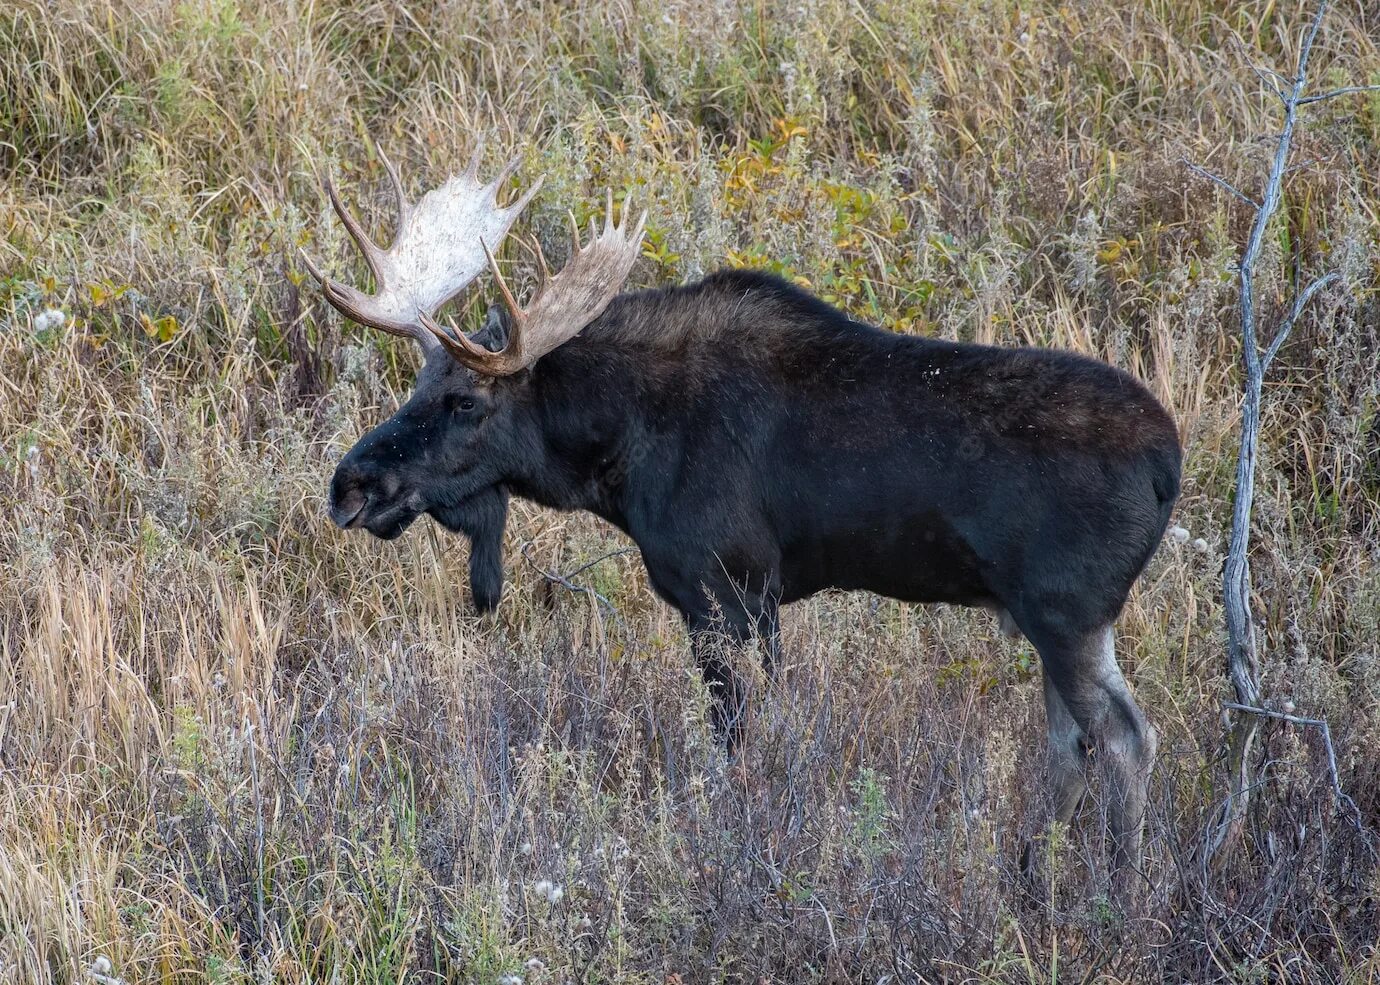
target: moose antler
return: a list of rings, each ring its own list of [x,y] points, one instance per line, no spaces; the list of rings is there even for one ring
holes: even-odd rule
[[[496,195],[518,164],[517,158],[508,162],[491,182],[481,185],[477,179],[482,148],[477,148],[466,170],[421,197],[417,202],[409,204],[396,168],[380,150],[379,155],[391,179],[397,201],[398,219],[393,243],[386,251],[373,242],[341,201],[329,177],[325,183],[332,205],[368,264],[375,280],[376,294],[370,295],[327,277],[303,250],[303,259],[329,302],[349,319],[393,334],[414,338],[428,349],[437,346],[436,337],[423,324],[444,304],[471,283],[485,267],[488,242],[496,248],[542,183],[541,177],[510,206],[499,207]]]
[[[627,231],[632,197],[625,200],[620,224],[615,224],[612,190],[607,193],[605,224],[601,233],[590,218],[590,242],[583,246],[574,216],[570,215],[573,243],[572,257],[558,275],[550,275],[538,245],[537,256],[546,278],[526,310],[519,306],[502,275],[486,242],[480,242],[512,319],[512,327],[504,350],[493,352],[474,343],[458,330],[449,331],[438,324],[429,313],[422,314],[419,320],[455,359],[478,373],[491,376],[509,375],[524,369],[571,338],[597,317],[623,286],[640,251],[647,214],[644,209],[634,229]]]

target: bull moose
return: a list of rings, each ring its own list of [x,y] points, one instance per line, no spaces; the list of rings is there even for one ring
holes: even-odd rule
[[[517,162],[481,185],[478,151],[466,171],[411,203],[386,157],[399,215],[391,248],[376,246],[327,182],[330,200],[373,273],[372,296],[332,279],[306,259],[327,300],[350,320],[420,342],[426,357],[409,400],[347,452],[330,483],[329,510],[335,524],[394,539],[423,513],[474,539],[479,604],[495,603],[501,576],[498,546],[509,492],[550,508],[588,510],[623,530],[639,546],[652,588],[681,613],[731,747],[745,696],[725,648],[759,640],[769,666],[778,649],[778,608],[826,589],[865,589],[904,601],[988,607],[1031,641],[1042,659],[1054,815],[1069,821],[1084,794],[1091,755],[1107,780],[1114,869],[1122,873],[1138,864],[1148,779],[1157,740],[1114,660],[1114,624],[1136,578],[1159,544],[1179,490],[1180,448],[1174,420],[1138,381],[1108,364],[1064,351],[969,344],[889,332],[859,322],[778,277],[730,269],[686,285],[619,294],[641,249],[646,214],[632,224],[628,202],[617,225],[611,193],[602,230],[591,220],[587,244],[576,227],[569,262],[553,277],[537,249],[544,280],[527,307],[518,305],[492,257],[541,181],[505,208],[497,200]],[[438,309],[489,266],[507,311],[471,335],[436,322]]]

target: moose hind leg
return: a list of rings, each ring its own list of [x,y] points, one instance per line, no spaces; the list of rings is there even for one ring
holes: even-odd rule
[[[1115,659],[1113,630],[1111,625],[1069,638],[1059,634],[1036,633],[1033,638],[1045,664],[1046,688],[1052,688],[1063,710],[1081,732],[1103,781],[1113,850],[1112,867],[1117,884],[1124,887],[1141,862],[1141,844],[1149,778],[1157,744],[1155,732],[1134,700]],[[1056,798],[1056,811],[1067,809],[1071,816],[1078,803],[1076,797],[1071,804]],[[1054,703],[1046,701],[1051,713],[1051,741],[1056,725]],[[1073,784],[1069,779],[1061,792],[1072,798]]]
[[[1087,790],[1087,737],[1070,712],[1052,681],[1049,672],[1044,673],[1044,693],[1049,745],[1048,783],[1052,806],[1052,820],[1067,824],[1071,821]]]

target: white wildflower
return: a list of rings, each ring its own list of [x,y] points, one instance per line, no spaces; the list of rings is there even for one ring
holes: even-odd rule
[[[1187,542],[1190,537],[1189,531],[1183,527],[1175,525],[1169,528],[1167,532],[1168,536],[1176,543],[1181,544]]]
[[[533,844],[529,841],[524,841],[519,847],[519,853],[524,856],[527,856],[531,854],[533,850]]]
[[[51,328],[60,327],[66,321],[66,313],[59,309],[51,308],[43,311],[33,318],[33,327],[36,332],[44,332]]]
[[[98,985],[125,985],[124,981],[113,974],[113,966],[111,960],[106,955],[98,955],[92,963],[89,969],[89,978]]]
[[[520,974],[514,973],[509,973],[499,977],[499,985],[523,985],[523,978]]]
[[[546,967],[543,961],[537,957],[530,957],[525,964],[526,971],[530,974],[535,975],[540,974]]]
[[[535,882],[532,888],[539,895],[544,897],[550,905],[555,905],[563,898],[564,892],[562,887],[547,879],[542,879]]]
[[[1196,539],[1192,543],[1192,548],[1200,553],[1205,553],[1209,550],[1209,545],[1207,541],[1201,537]]]

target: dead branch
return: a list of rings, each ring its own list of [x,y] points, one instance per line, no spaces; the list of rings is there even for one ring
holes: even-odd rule
[[[1225,704],[1225,708],[1238,713],[1231,729],[1229,744],[1230,781],[1227,799],[1208,836],[1206,858],[1214,857],[1238,838],[1253,787],[1251,760],[1261,718],[1283,715],[1261,709],[1258,652],[1250,600],[1249,538],[1260,427],[1260,408],[1264,376],[1303,310],[1319,291],[1338,280],[1334,272],[1315,279],[1296,297],[1263,352],[1258,337],[1255,282],[1256,266],[1269,225],[1278,209],[1300,106],[1354,92],[1371,91],[1372,86],[1347,87],[1320,94],[1305,95],[1310,56],[1328,7],[1328,0],[1322,0],[1303,38],[1292,79],[1269,70],[1270,85],[1283,103],[1284,118],[1260,198],[1256,201],[1215,174],[1189,163],[1190,170],[1215,182],[1254,209],[1255,215],[1238,267],[1245,381],[1240,443],[1229,548],[1223,575],[1224,605],[1228,637],[1227,668],[1236,700]],[[1331,755],[1330,731],[1322,721],[1310,719],[1305,722],[1322,728]],[[1330,760],[1335,788],[1342,795],[1333,756]]]

